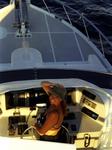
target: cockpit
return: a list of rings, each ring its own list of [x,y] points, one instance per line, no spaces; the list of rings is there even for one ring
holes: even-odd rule
[[[79,148],[88,148],[92,147],[96,148],[98,144],[99,138],[102,132],[102,128],[103,128],[106,115],[105,111],[105,107],[101,97],[95,91],[95,90],[83,88],[68,87],[66,88],[67,92],[66,99],[65,98],[67,105],[67,114],[64,119],[63,125],[62,126],[65,130],[65,136],[66,134],[68,140],[67,143],[75,143],[78,149]],[[49,103],[48,96],[44,91],[42,88],[30,88],[30,89],[11,91],[5,93],[0,95],[0,106],[1,110],[0,121],[1,122],[0,127],[0,136],[7,137],[27,139],[39,140],[39,136],[32,127],[32,125],[38,120],[41,124],[42,119],[42,115],[41,114],[49,107]]]

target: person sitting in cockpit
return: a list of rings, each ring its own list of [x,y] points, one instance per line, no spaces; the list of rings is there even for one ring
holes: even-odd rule
[[[40,136],[40,140],[53,141],[61,142],[65,142],[66,141],[65,134],[62,128],[61,128],[63,121],[64,117],[66,114],[66,102],[64,101],[66,92],[65,88],[61,85],[56,83],[56,84],[51,82],[45,81],[44,80],[41,84],[43,89],[44,89],[47,94],[48,94],[49,98],[50,105],[44,115],[45,116],[45,120],[42,126],[41,127],[37,124],[39,123],[35,123],[35,125],[34,125],[37,131]]]

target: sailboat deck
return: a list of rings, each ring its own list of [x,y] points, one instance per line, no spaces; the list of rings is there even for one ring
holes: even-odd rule
[[[32,5],[31,5],[29,9],[29,16],[30,30],[31,36],[30,36],[26,38],[17,37],[17,34],[18,30],[13,27],[13,26],[15,22],[15,11],[12,11],[0,24],[0,32],[2,33],[0,36],[0,62],[3,67],[8,66],[5,68],[10,68],[10,63],[13,67],[15,65],[15,61],[14,58],[19,64],[19,54],[17,54],[13,52],[18,51],[21,53],[22,57],[21,59],[23,59],[27,61],[34,58],[30,58],[36,54],[29,55],[34,52],[32,51],[37,51],[38,55],[39,53],[39,61],[37,56],[37,61],[35,61],[34,67],[39,66],[45,65],[46,64],[48,65],[53,63],[55,66],[55,64],[59,66],[60,64],[63,65],[67,64],[69,65],[78,64],[79,66],[83,64],[87,65],[89,63],[93,65],[93,61],[99,64],[101,69],[104,71],[104,67],[102,67],[101,63],[104,65],[104,64],[101,57],[99,52],[95,46],[80,32],[76,29],[67,23],[63,20],[56,19],[54,15],[50,14],[48,16],[48,13]],[[96,69],[94,67],[90,65],[89,67],[89,64],[87,68],[92,69],[90,68]],[[25,51],[27,51],[27,56],[25,56]],[[100,59],[101,62],[99,62]],[[91,57],[94,56],[93,58]]]

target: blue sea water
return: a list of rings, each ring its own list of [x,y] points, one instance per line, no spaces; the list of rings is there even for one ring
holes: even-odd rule
[[[90,20],[101,30],[108,39],[112,42],[112,0],[59,0],[62,2],[67,3],[65,4],[71,7],[76,9],[77,10]],[[54,1],[55,0],[46,0],[44,1],[54,9],[56,7],[58,7]],[[32,0],[32,1],[34,4],[40,6],[41,8],[43,4],[43,0]],[[10,0],[0,0],[0,4],[2,4],[2,6],[7,3],[9,3]],[[109,59],[111,59],[112,61],[112,55],[109,54]],[[81,24],[78,24],[78,26],[81,26]]]
[[[104,34],[111,38],[112,34],[112,0],[85,0],[87,1],[79,0],[73,0],[74,4],[74,6],[73,7],[81,12],[83,12],[85,16],[89,18],[98,28],[100,28]],[[66,0],[68,1],[70,0]]]

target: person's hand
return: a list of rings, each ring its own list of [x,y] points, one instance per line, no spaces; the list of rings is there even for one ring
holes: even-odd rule
[[[41,86],[54,86],[54,83],[47,81],[42,81],[41,84]]]
[[[47,81],[43,81],[42,80],[41,85],[45,92],[49,95],[49,93],[50,93],[52,88],[54,87],[54,83]]]

